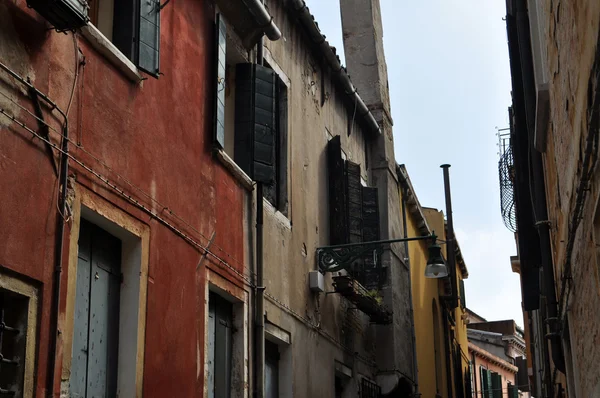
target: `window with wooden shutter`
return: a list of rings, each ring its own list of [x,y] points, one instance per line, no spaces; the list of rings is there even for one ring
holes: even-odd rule
[[[462,279],[460,279],[460,287],[459,285],[460,291],[460,296],[461,306],[463,309],[466,308],[466,297],[464,280]]]
[[[348,206],[347,205],[348,213],[348,243],[358,243],[363,241],[362,230],[362,196],[361,173],[360,165],[346,160],[346,183]]]
[[[519,398],[519,392],[518,388],[510,383],[508,383],[507,387],[508,393],[508,397],[511,398]]]
[[[215,143],[223,150],[225,147],[225,97],[226,79],[226,35],[227,29],[226,24],[221,14],[217,14],[215,28],[215,67],[216,73],[214,85],[215,94],[214,115],[213,131]]]
[[[275,165],[274,147],[276,143],[276,88],[277,76],[273,70],[263,66],[255,64],[243,63],[236,66],[235,133],[234,155],[236,164],[255,181],[271,185],[275,179]]]
[[[486,370],[487,386],[488,386],[487,391],[487,397],[490,398],[494,398],[493,391],[493,382],[492,373],[490,370]]]
[[[138,60],[138,67],[144,71],[154,76],[158,76],[159,72],[160,23],[160,4],[159,0],[140,0],[139,27]]]
[[[342,157],[341,140],[339,135],[329,140],[327,148],[328,179],[329,185],[329,226],[330,230],[329,237],[331,245],[335,245],[348,243],[348,225],[346,216],[347,212],[347,206],[345,182],[345,162]]]
[[[362,238],[364,242],[375,241],[380,240],[380,229],[378,199],[378,189],[374,187],[361,186],[362,202]],[[362,268],[360,278],[361,284],[370,290],[377,290],[381,288],[384,281],[385,271],[381,266],[380,260],[372,253],[364,257],[362,264]]]
[[[216,294],[211,292],[209,295],[209,324],[208,337],[207,380],[208,397],[213,398],[226,398],[230,397],[232,353],[232,311],[233,313],[232,305],[224,299]]]
[[[491,378],[492,392],[491,397],[494,398],[502,398],[503,394],[502,381],[502,376],[499,374],[495,372],[490,372],[491,374]]]
[[[488,370],[481,366],[480,367],[480,381],[481,393],[482,397],[488,397],[489,392],[491,385],[491,380],[488,379]]]

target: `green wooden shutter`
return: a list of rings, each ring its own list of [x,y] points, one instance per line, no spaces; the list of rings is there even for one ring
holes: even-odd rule
[[[138,59],[138,67],[153,76],[158,77],[159,71],[159,62],[160,58],[159,54],[160,40],[160,2],[157,0],[140,0],[139,28]]]
[[[499,374],[495,372],[491,372],[492,388],[492,392],[491,397],[494,398],[502,398],[503,394],[502,381],[502,376]]]
[[[342,157],[341,142],[341,138],[338,134],[328,142],[327,149],[327,156],[329,192],[329,234],[330,244],[333,245],[348,243],[347,236],[347,228],[346,207],[347,207],[345,182],[345,163]]]
[[[494,398],[493,381],[492,373],[490,370],[486,370],[487,385],[488,387],[487,394],[488,398]]]
[[[272,184],[276,176],[274,148],[276,141],[276,124],[277,76],[272,69],[260,65],[244,63],[236,66],[236,100],[234,157],[237,164],[255,181],[267,184]]]
[[[511,398],[519,398],[519,394],[518,387],[514,385],[510,384],[508,384],[508,397]]]
[[[462,308],[466,308],[466,298],[465,289],[464,280],[460,279],[460,294],[461,306]]]
[[[214,141],[220,148],[224,148],[225,144],[225,106],[226,70],[226,24],[221,15],[217,14],[216,18],[215,33],[215,44],[216,48],[215,65],[216,72],[214,88],[215,92],[214,119],[213,127],[214,133]]]

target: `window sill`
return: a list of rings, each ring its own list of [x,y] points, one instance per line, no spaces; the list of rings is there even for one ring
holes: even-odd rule
[[[106,58],[122,73],[130,80],[135,83],[138,83],[144,79],[135,65],[95,27],[91,23],[81,28],[81,34],[91,45],[95,49]]]
[[[275,219],[280,225],[288,230],[291,230],[292,226],[291,227],[291,222],[287,217],[287,216],[278,210],[265,198],[263,198],[263,204],[264,208],[267,212],[273,215]]]
[[[220,150],[216,150],[216,155],[219,160],[223,165],[232,175],[246,190],[251,191],[254,189],[253,182],[251,179],[222,149],[218,149]]]

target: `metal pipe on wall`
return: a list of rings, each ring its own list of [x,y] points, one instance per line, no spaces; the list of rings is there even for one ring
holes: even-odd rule
[[[51,318],[51,340],[48,364],[47,388],[52,396],[56,387],[56,357],[58,342],[58,318],[60,307],[61,281],[63,257],[64,257],[64,234],[65,224],[64,215],[67,210],[67,188],[69,151],[68,144],[69,139],[68,120],[66,113],[61,110],[48,96],[41,92],[23,77],[19,75],[8,67],[4,63],[0,62],[0,68],[9,74],[49,104],[52,110],[56,110],[60,113],[64,120],[62,132],[61,155],[61,159],[59,175],[59,185],[61,189],[60,197],[56,199],[59,201],[57,215],[57,229],[55,241],[55,260],[52,289]]]
[[[265,289],[264,285],[263,264],[263,218],[264,214],[263,203],[263,182],[257,182],[256,185],[256,213],[256,293],[255,330],[256,334],[255,339],[255,398],[265,398],[265,337],[264,314],[264,293]],[[256,63],[262,65],[264,60],[263,57],[264,52],[263,47],[263,40],[262,36],[257,45],[257,52]]]

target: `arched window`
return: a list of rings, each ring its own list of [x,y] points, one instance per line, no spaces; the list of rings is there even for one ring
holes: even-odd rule
[[[434,343],[435,374],[436,386],[436,394],[441,394],[440,388],[442,384],[442,360],[441,355],[442,355],[440,343],[440,336],[439,313],[437,305],[435,298],[432,302],[433,333]]]

